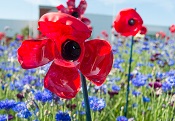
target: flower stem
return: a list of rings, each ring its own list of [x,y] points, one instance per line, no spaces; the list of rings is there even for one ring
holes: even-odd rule
[[[87,89],[86,80],[83,74],[80,72],[82,85],[83,93],[84,100],[85,104],[86,114],[86,121],[92,121],[91,118],[90,107],[89,102]]]
[[[128,75],[127,86],[126,99],[126,104],[124,109],[124,113],[125,117],[127,117],[128,107],[128,102],[129,94],[130,82],[130,78],[131,74],[129,73],[131,73],[131,69],[132,57],[133,46],[134,42],[133,44],[134,39],[133,41],[134,37],[132,35],[132,38],[130,48],[130,57],[129,62]]]

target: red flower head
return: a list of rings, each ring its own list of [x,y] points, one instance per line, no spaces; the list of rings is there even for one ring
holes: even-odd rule
[[[156,37],[158,37],[162,38],[162,39],[166,37],[166,34],[163,32],[161,31],[156,33]]]
[[[5,33],[4,32],[0,32],[0,40],[1,40],[5,37]]]
[[[171,33],[175,33],[175,25],[172,25],[169,29]]]
[[[75,97],[80,88],[80,79],[79,70],[92,82],[96,85],[100,85],[103,84],[106,78],[112,67],[113,60],[113,56],[110,45],[107,41],[98,39],[92,40],[86,40],[91,36],[91,32],[85,24],[76,18],[64,13],[52,12],[54,13],[48,13],[42,16],[39,21],[39,29],[42,33],[44,35],[50,39],[36,40],[25,40],[22,44],[18,51],[18,60],[23,68],[26,69],[35,68],[46,64],[52,61],[52,64],[44,79],[44,86],[51,91],[59,96],[63,98],[69,99]]]
[[[83,17],[83,15],[87,7],[87,3],[86,0],[81,0],[77,8],[75,5],[75,0],[67,0],[67,6],[69,7],[65,8],[62,4],[58,6],[57,7],[57,8],[60,12],[69,14],[77,18],[78,18],[87,25],[90,30],[92,30],[92,27],[90,25],[91,21],[87,18]]]
[[[141,28],[142,27],[143,21],[139,14],[136,12],[137,11],[131,8],[128,9],[124,9],[120,11],[116,18],[114,22],[114,27],[117,32],[124,36],[135,36]]]
[[[145,34],[147,33],[147,28],[144,26],[142,26],[140,30],[140,34],[146,35]]]

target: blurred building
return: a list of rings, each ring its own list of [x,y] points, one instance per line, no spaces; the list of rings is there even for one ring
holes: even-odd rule
[[[22,32],[21,31],[21,29],[29,25],[30,31],[31,29],[30,36],[36,37],[38,33],[37,27],[38,27],[37,23],[37,19],[36,21],[20,20],[10,20],[0,19],[0,31],[5,31],[4,28],[4,27],[8,26],[10,28],[7,32],[6,30],[7,37],[8,36],[12,37],[14,34]],[[85,16],[91,20],[91,24],[93,28],[92,37],[96,37],[101,35],[101,32],[105,30],[110,36],[111,31],[111,27],[114,17],[112,16],[107,15],[91,14],[85,14]],[[162,26],[148,25],[144,25],[147,27],[148,31],[147,35],[155,35],[156,32],[162,31],[166,33],[167,34],[169,34],[169,27],[167,26]],[[48,6],[39,6],[39,17],[40,17],[44,14],[48,12],[55,12],[58,10],[54,7]]]

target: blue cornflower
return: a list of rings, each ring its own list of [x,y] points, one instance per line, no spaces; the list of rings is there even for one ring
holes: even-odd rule
[[[57,112],[55,117],[56,121],[71,121],[71,118],[67,112],[57,111],[59,112]]]
[[[6,99],[7,100],[0,101],[0,109],[3,109],[8,110],[12,108],[16,105],[16,102],[14,100],[10,100]]]
[[[124,116],[120,116],[116,118],[116,121],[128,121],[128,119]]]
[[[19,112],[23,110],[27,109],[27,107],[25,103],[23,102],[19,102],[12,108],[15,112]]]
[[[134,108],[138,106],[138,104],[137,103],[133,103],[132,106]]]
[[[152,78],[153,77],[152,74],[147,74],[147,78]]]
[[[148,62],[147,66],[152,67],[154,67],[154,64],[149,62]]]
[[[136,76],[136,77],[132,79],[132,84],[137,87],[144,86],[146,83],[147,77],[143,75],[139,74],[137,75]]]
[[[170,70],[170,71],[165,74],[169,77],[170,76],[175,76],[175,70]]]
[[[166,74],[165,76],[165,73],[158,72],[157,74],[156,72],[156,78],[161,79],[161,80],[165,78]]]
[[[144,96],[142,97],[143,101],[144,102],[150,102],[150,98]]]
[[[8,117],[8,115],[0,115],[0,121],[7,121]]]
[[[173,86],[172,83],[168,82],[170,81],[166,81],[162,83],[162,89],[165,93],[166,92],[171,90]]]
[[[51,101],[53,98],[52,94],[49,90],[45,89],[42,93],[41,91],[36,92],[34,96],[36,100],[44,102]]]
[[[94,111],[100,111],[104,109],[105,108],[106,104],[104,100],[105,99],[101,99],[94,96],[89,96],[89,100],[90,108]],[[84,101],[83,100],[82,105],[84,108],[85,106]]]
[[[132,93],[134,96],[138,96],[142,93],[141,92],[133,90]]]
[[[9,79],[12,75],[11,73],[7,73],[6,75]]]
[[[142,63],[137,63],[138,68],[139,67],[144,66],[144,64]]]
[[[171,66],[173,66],[175,63],[175,61],[171,59],[171,60],[168,61],[168,65]]]
[[[119,86],[115,85],[112,86],[112,91],[114,91],[119,92],[121,88]]]
[[[144,46],[143,45],[142,50],[146,50],[145,51],[150,49],[149,46]]]
[[[32,116],[32,113],[27,109],[25,109],[17,113],[17,116],[21,118],[26,118],[27,119]]]
[[[113,66],[115,68],[122,69],[121,64],[125,62],[123,59],[117,58],[119,59],[115,59]]]

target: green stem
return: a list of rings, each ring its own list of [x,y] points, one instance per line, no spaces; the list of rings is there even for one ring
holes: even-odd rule
[[[83,93],[84,100],[86,112],[86,121],[92,121],[91,118],[90,107],[89,102],[87,89],[86,80],[83,74],[80,72],[82,85]]]
[[[130,81],[130,76],[131,74],[130,75],[131,71],[132,55],[133,47],[133,43],[134,39],[133,41],[134,37],[132,37],[130,49],[130,55],[129,64],[128,75],[127,86],[126,99],[126,103],[125,107],[124,112],[125,117],[127,117],[128,109],[128,101],[129,95]]]

